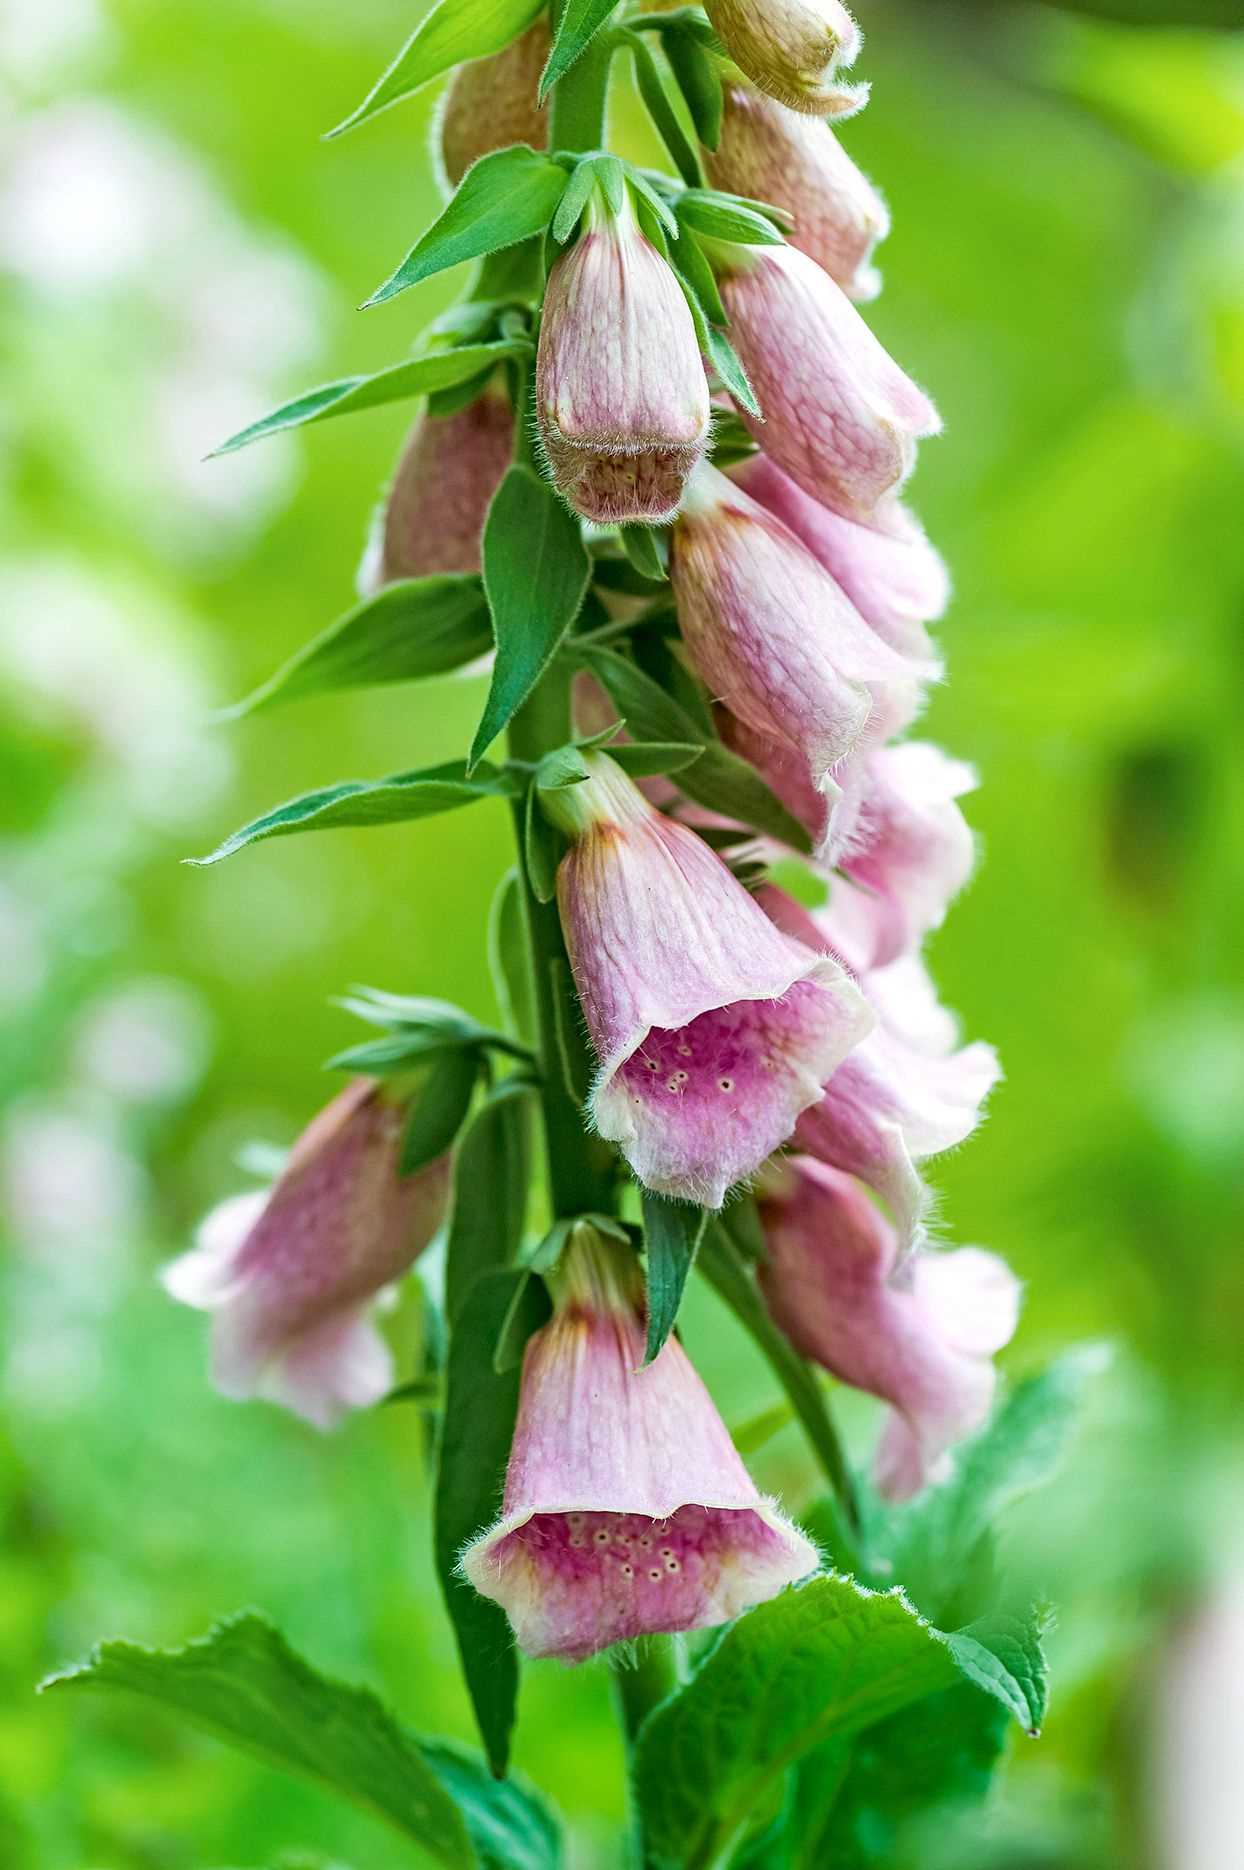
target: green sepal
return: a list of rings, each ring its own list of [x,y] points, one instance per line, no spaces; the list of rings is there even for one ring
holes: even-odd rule
[[[619,535],[629,563],[650,583],[658,585],[668,578],[669,528],[651,526],[639,523],[626,523],[619,528]]]
[[[457,1314],[475,1282],[487,1272],[514,1264],[524,1232],[530,1177],[530,1098],[534,1087],[528,1079],[511,1076],[495,1087],[478,1107],[460,1139],[455,1156],[451,1210],[446,1250],[445,1309],[452,1334]]]
[[[446,1052],[436,1058],[418,1095],[412,1100],[402,1132],[399,1155],[399,1174],[412,1175],[445,1153],[452,1145],[466,1118],[481,1071],[481,1056],[474,1048],[460,1047]]]
[[[645,1188],[641,1195],[644,1231],[647,1308],[647,1327],[644,1363],[649,1365],[661,1351],[675,1325],[689,1273],[704,1236],[709,1217],[707,1210],[697,1205],[660,1196]]]
[[[685,185],[693,190],[704,181],[698,154],[686,136],[669,97],[651,51],[642,38],[628,33],[627,43],[633,57],[636,85],[643,103]]]

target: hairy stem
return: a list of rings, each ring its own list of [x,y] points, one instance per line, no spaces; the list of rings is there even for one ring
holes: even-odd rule
[[[680,1639],[672,1636],[654,1635],[638,1639],[624,1659],[615,1659],[612,1666],[612,1684],[619,1722],[626,1741],[628,1763],[632,1760],[639,1733],[650,1712],[679,1686]],[[633,1821],[634,1861],[644,1870],[650,1861],[645,1848],[637,1812]]]

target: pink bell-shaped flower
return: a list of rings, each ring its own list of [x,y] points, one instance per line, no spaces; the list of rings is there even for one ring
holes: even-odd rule
[[[482,532],[491,500],[510,462],[513,450],[514,421],[510,398],[498,377],[469,405],[443,417],[422,410],[411,429],[392,482],[376,516],[356,582],[360,596],[369,597],[396,580],[445,573],[480,571]]]
[[[858,27],[840,0],[706,0],[707,14],[733,60],[757,86],[791,110],[818,116],[835,114],[842,93],[833,80],[838,67],[852,64],[862,43]]]
[[[870,261],[875,244],[889,232],[889,212],[873,185],[852,161],[827,125],[813,117],[795,114],[746,85],[727,83],[723,89],[723,121],[717,151],[705,151],[705,166],[713,187],[786,209],[795,224],[788,241],[811,258],[854,299],[871,299],[880,289],[880,278]]]
[[[925,667],[900,655],[867,625],[834,581],[781,521],[710,465],[704,463],[693,477],[671,541],[670,573],[686,650],[709,691],[746,728],[775,746],[774,765],[784,758],[804,791],[821,796],[814,830],[822,847],[828,838],[828,821],[842,793],[836,770],[849,753],[889,732],[908,713]]]
[[[638,228],[628,196],[616,215],[596,192],[587,205],[585,231],[552,268],[546,289],[537,358],[536,407],[539,432],[557,487],[576,512],[599,524],[666,521],[677,511],[686,478],[706,449],[710,428],[709,391],[691,313],[675,274]]]
[[[860,976],[860,988],[876,1015],[875,1027],[830,1076],[821,1099],[801,1114],[794,1134],[797,1148],[824,1163],[861,1178],[886,1200],[905,1251],[918,1238],[929,1207],[929,1194],[915,1164],[964,1142],[981,1121],[984,1101],[1002,1075],[995,1050],[981,1041],[958,1048],[956,1022],[938,1006],[923,966],[912,958],[895,978],[888,969]],[[767,884],[757,895],[764,909],[789,935],[843,959],[832,911],[815,918],[783,892]]]
[[[950,598],[950,580],[945,564],[910,512],[897,501],[883,502],[877,513],[879,528],[865,527],[830,510],[811,498],[763,452],[733,468],[732,477],[756,500],[783,521],[832,576],[866,621],[897,651],[917,661],[931,658],[935,652],[924,625],[943,616]]]
[[[272,1190],[228,1199],[206,1218],[194,1248],[162,1269],[162,1282],[175,1299],[212,1313],[211,1373],[217,1389],[234,1400],[259,1396],[282,1404],[322,1429],[332,1427],[347,1409],[372,1405],[393,1385],[392,1355],[371,1318],[372,1304],[382,1289],[404,1274],[441,1225],[450,1187],[448,1156],[403,1179],[397,1169],[403,1113],[371,1080],[356,1080],[337,1096],[301,1135]]]
[[[538,103],[539,80],[552,43],[548,17],[544,14],[499,53],[457,66],[451,78],[438,113],[433,141],[450,188],[456,188],[469,167],[485,154],[520,143],[536,149],[547,147],[547,112]]]
[[[859,992],[838,963],[781,933],[702,838],[654,810],[614,762],[600,754],[588,756],[589,780],[546,795],[546,809],[574,840],[558,870],[557,894],[569,957],[599,1068],[589,1108],[600,1135],[619,1145],[641,1182],[660,1193],[717,1208],[731,1185],[749,1176],[790,1136],[800,1112],[819,1098],[823,1084],[872,1023]]]
[[[673,1336],[646,1368],[641,1276],[631,1253],[579,1224],[553,1277],[556,1314],[526,1345],[518,1415],[499,1522],[465,1548],[460,1568],[475,1589],[502,1605],[526,1654],[580,1660],[614,1643],[649,1633],[680,1631],[719,1625],[818,1568],[817,1550],[755,1487],[682,1344]]]
[[[990,1358],[1015,1334],[1020,1298],[1020,1284],[1001,1259],[978,1248],[919,1253],[900,1266],[896,1237],[861,1187],[848,1176],[806,1158],[790,1158],[774,1169],[759,1204],[767,1255],[758,1276],[770,1312],[796,1349],[850,1385],[892,1405],[873,1464],[879,1490],[890,1499],[904,1499],[948,1472],[948,1450],[985,1424],[997,1381]]]
[[[938,433],[941,423],[933,404],[889,356],[840,287],[807,255],[789,245],[719,247],[721,296],[730,320],[730,338],[751,382],[764,419],[740,412],[759,445],[808,495],[846,517],[868,524],[879,523],[877,510],[884,497],[901,486],[914,466],[917,439]]]

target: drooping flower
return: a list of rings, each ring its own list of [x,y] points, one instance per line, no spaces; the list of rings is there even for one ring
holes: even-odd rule
[[[499,1523],[465,1548],[460,1567],[474,1588],[502,1605],[526,1654],[580,1660],[614,1643],[644,1634],[713,1627],[816,1569],[817,1551],[754,1486],[706,1390],[674,1336],[645,1369],[642,1283],[632,1254],[579,1225],[555,1274],[555,1317],[527,1343],[518,1414]]]
[[[918,1253],[898,1268],[899,1250],[894,1234],[861,1187],[848,1176],[806,1158],[791,1158],[774,1169],[759,1204],[767,1255],[758,1277],[771,1314],[796,1348],[848,1384],[887,1401],[892,1407],[875,1456],[874,1473],[879,1490],[891,1499],[904,1499],[947,1472],[949,1449],[984,1425],[997,1381],[990,1358],[1011,1339],[1018,1321],[1020,1284],[999,1257],[977,1248]]]
[[[447,572],[471,572],[480,570],[480,543],[489,505],[512,457],[514,420],[510,399],[499,377],[466,407],[444,416],[422,411],[411,429],[392,482],[376,515],[357,581],[360,596],[369,597],[396,580]]]
[[[721,268],[720,293],[730,320],[730,338],[756,393],[763,419],[740,412],[761,448],[810,496],[844,516],[868,524],[878,523],[878,504],[905,481],[914,463],[917,439],[938,433],[941,421],[931,402],[893,361],[838,285],[812,260],[794,246],[714,247]]]
[[[670,573],[686,650],[708,689],[744,727],[773,744],[800,784],[821,801],[812,828],[823,849],[828,848],[829,821],[842,792],[836,769],[851,751],[894,731],[896,700],[901,715],[913,705],[923,667],[901,656],[866,624],[836,584],[783,523],[709,464],[703,464],[692,479],[671,540]]]
[[[449,187],[456,188],[468,168],[483,155],[519,143],[541,150],[548,144],[547,112],[538,105],[539,78],[551,48],[551,31],[547,15],[543,14],[508,46],[497,54],[456,67],[436,120],[434,140]]]
[[[940,1008],[921,964],[912,956],[896,977],[888,968],[860,975],[860,988],[877,1017],[874,1027],[828,1079],[822,1098],[802,1113],[795,1129],[795,1147],[821,1162],[860,1178],[885,1199],[904,1251],[918,1238],[929,1207],[929,1193],[915,1165],[965,1141],[981,1121],[983,1103],[1002,1075],[994,1048],[980,1041],[959,1048],[956,1022]],[[850,945],[838,946],[833,908],[816,918],[780,890],[766,884],[757,894],[764,911],[787,933],[846,962]]]
[[[321,1428],[331,1427],[347,1409],[377,1402],[393,1382],[391,1354],[370,1316],[375,1296],[407,1270],[441,1224],[448,1195],[448,1159],[443,1157],[404,1179],[397,1170],[403,1111],[369,1080],[356,1080],[335,1098],[302,1134],[272,1190],[231,1198],[206,1218],[195,1247],[163,1269],[162,1282],[175,1299],[212,1313],[211,1356],[213,1382],[230,1399],[261,1397],[281,1403]]]
[[[840,0],[706,0],[706,9],[713,26],[736,63],[756,85],[790,109],[818,116],[833,114],[839,93],[834,84],[834,71],[853,62],[862,43],[859,28]]]
[[[924,625],[943,616],[950,597],[950,580],[945,564],[911,513],[897,501],[883,502],[876,516],[879,525],[866,527],[831,511],[809,496],[762,451],[732,469],[732,476],[748,493],[782,520],[829,572],[868,623],[897,651],[916,660],[929,658],[935,653]]]
[[[615,215],[596,192],[587,207],[585,232],[552,268],[546,289],[537,358],[536,409],[540,435],[557,487],[576,511],[599,524],[667,521],[678,508],[684,482],[706,448],[710,425],[709,391],[691,313],[674,273],[640,231],[628,198]]]
[[[727,83],[723,88],[723,119],[718,149],[705,151],[705,165],[713,187],[784,208],[795,220],[789,241],[814,261],[854,299],[872,299],[880,288],[880,278],[871,262],[874,245],[889,232],[889,212],[873,185],[854,163],[825,123],[813,117],[795,114],[746,85]]]
[[[590,780],[547,795],[547,808],[574,840],[558,870],[557,890],[563,930],[590,1038],[600,1064],[589,1110],[600,1135],[618,1144],[640,1180],[658,1192],[718,1207],[730,1185],[752,1174],[791,1133],[799,1113],[820,1096],[822,1085],[872,1022],[863,1001],[843,969],[827,955],[813,953],[777,930],[720,859],[691,830],[657,813],[611,759],[598,753],[589,757]]]

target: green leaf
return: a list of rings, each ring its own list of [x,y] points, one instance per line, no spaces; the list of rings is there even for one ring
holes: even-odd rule
[[[818,1376],[773,1322],[750,1271],[719,1219],[709,1230],[698,1259],[701,1272],[732,1311],[764,1355],[790,1401],[812,1449],[835,1494],[850,1498],[850,1476]],[[839,1567],[856,1569],[855,1543],[843,1519],[831,1555]]]
[[[227,711],[228,718],[244,716],[270,704],[348,688],[425,678],[451,672],[487,653],[493,645],[490,617],[479,574],[435,574],[393,583],[334,622],[243,701]]]
[[[220,1740],[236,1745],[277,1767],[313,1777],[388,1820],[444,1865],[469,1867],[475,1860],[461,1812],[413,1737],[404,1731],[372,1691],[340,1683],[313,1670],[265,1619],[249,1611],[215,1624],[206,1636],[175,1650],[154,1650],[121,1640],[100,1645],[87,1662],[45,1681],[43,1689],[126,1690],[160,1703]]]
[[[542,10],[543,0],[440,0],[415,30],[361,105],[327,135],[335,138],[398,102],[461,62],[478,59],[502,50],[532,23]]]
[[[475,1282],[485,1273],[513,1264],[523,1237],[530,1170],[530,1156],[527,1099],[533,1087],[526,1081],[510,1077],[497,1086],[479,1107],[459,1143],[454,1162],[452,1205],[446,1253],[445,1310],[452,1330],[456,1316]]]
[[[813,1746],[858,1732],[955,1682],[955,1663],[942,1640],[897,1593],[874,1595],[843,1576],[821,1574],[746,1613],[730,1627],[687,1685],[654,1711],[642,1728],[635,1760],[635,1785],[649,1852],[659,1866],[707,1865],[722,1859],[774,1778]]]
[[[1048,1703],[1048,1672],[1040,1639],[1040,1627],[1035,1615],[1024,1619],[996,1611],[946,1638],[960,1671],[979,1688],[992,1695],[1013,1715],[1030,1737],[1038,1737]]]
[[[303,393],[237,433],[214,449],[208,459],[222,457],[266,436],[333,417],[401,401],[463,383],[512,358],[529,355],[533,345],[524,337],[439,350],[392,366],[372,374],[348,377]]]
[[[644,1188],[642,1195],[647,1303],[647,1335],[644,1363],[650,1364],[664,1346],[676,1322],[687,1279],[708,1222],[708,1211],[694,1204],[664,1198]]]
[[[641,575],[653,584],[659,584],[667,580],[668,544],[668,531],[637,523],[621,525],[620,537],[629,562]]]
[[[696,237],[681,220],[681,202],[679,208],[679,238],[673,243],[671,257],[694,313],[696,304],[702,309],[703,323],[697,319],[697,328],[702,348],[707,350],[708,344],[705,327],[710,323],[717,326],[727,326],[728,318],[714,271]],[[715,416],[714,425],[715,430],[719,417]]]
[[[554,491],[530,467],[515,465],[509,469],[490,505],[483,536],[483,573],[497,649],[491,686],[467,767],[472,768],[531,692],[557,650],[581,606],[590,578],[591,562],[581,537],[579,524]]]
[[[703,179],[698,155],[686,136],[671,102],[649,47],[639,37],[631,37],[630,47],[633,57],[637,88],[647,111],[684,183],[691,189],[698,188]]]
[[[633,778],[653,776],[660,774],[670,775],[681,772],[703,755],[703,746],[688,743],[630,742],[610,747],[610,758]]]
[[[695,232],[709,238],[747,245],[784,245],[782,235],[765,215],[740,200],[712,190],[688,188],[677,203],[677,218]]]
[[[449,811],[484,798],[513,796],[514,784],[509,776],[495,768],[477,766],[468,779],[461,760],[435,767],[408,772],[373,781],[350,781],[299,796],[241,827],[204,858],[184,860],[199,867],[212,864],[255,842],[305,831],[377,825],[414,820]]]
[[[568,962],[556,955],[549,960],[550,986],[550,1005],[553,1017],[554,1035],[567,1096],[579,1108],[586,1104],[591,1088],[591,1067],[587,1052],[579,1036],[582,1028],[583,1016]]]
[[[477,1594],[456,1571],[461,1548],[498,1516],[518,1402],[519,1380],[517,1368],[499,1375],[493,1368],[493,1352],[516,1291],[529,1285],[527,1273],[488,1269],[452,1307],[445,1404],[438,1462],[435,1513],[435,1548],[438,1573],[459,1648],[463,1671],[490,1766],[498,1774],[505,1771],[517,1697],[518,1660],[507,1618],[498,1604]],[[505,1191],[504,1170],[495,1188],[480,1191],[499,1203]]]
[[[511,1035],[520,1041],[531,1040],[535,1030],[532,991],[525,933],[522,882],[517,868],[511,868],[501,880],[493,899],[488,926],[488,958],[494,989],[504,1022]]]
[[[542,1798],[530,1787],[511,1778],[498,1782],[470,1751],[446,1740],[423,1740],[423,1752],[459,1804],[482,1870],[560,1870],[562,1854],[559,1827]]]
[[[614,8],[617,0],[566,0],[558,20],[551,52],[540,82],[539,98],[542,103],[551,88],[581,55]]]
[[[466,1117],[480,1072],[481,1062],[478,1052],[466,1047],[459,1047],[445,1053],[436,1060],[422,1089],[412,1104],[402,1133],[398,1171],[404,1175],[412,1174],[437,1158],[450,1148]]]
[[[699,742],[705,751],[680,777],[680,789],[696,802],[803,851],[809,851],[811,842],[805,829],[783,807],[753,767],[707,735],[678,703],[633,663],[613,651],[571,643],[572,656],[602,683],[636,739],[693,744]]]
[[[550,903],[556,895],[556,873],[565,844],[564,840],[539,807],[539,790],[533,778],[525,800],[523,839],[524,864],[528,883],[537,901],[542,904]]]
[[[709,330],[707,347],[709,359],[723,385],[741,406],[755,418],[761,419],[763,413],[744,369],[728,338],[714,327]]]
[[[567,183],[566,171],[559,164],[521,144],[484,155],[469,169],[450,202],[392,276],[364,303],[367,307],[387,301],[409,287],[453,265],[513,245],[544,232],[557,207]]]
[[[723,112],[722,91],[719,66],[695,32],[675,27],[662,34],[662,42],[667,59],[686,104],[700,142],[714,152],[719,144]]]

